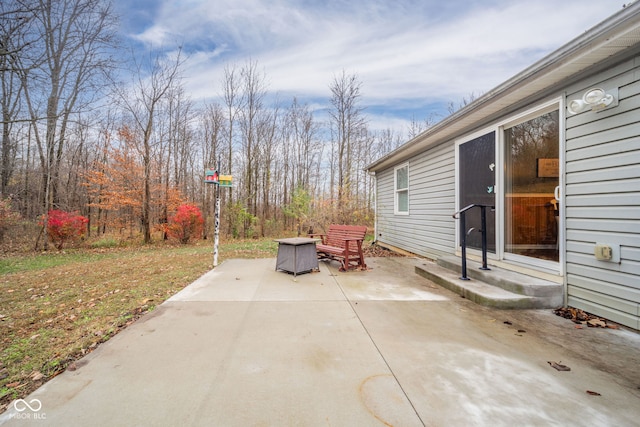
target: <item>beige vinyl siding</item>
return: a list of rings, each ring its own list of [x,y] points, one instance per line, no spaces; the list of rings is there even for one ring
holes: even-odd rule
[[[450,143],[440,145],[411,158],[409,162],[409,215],[394,215],[394,186],[393,167],[377,174],[377,241],[423,256],[454,253],[455,247],[455,225],[452,215],[455,210],[454,144]]]
[[[605,317],[636,329],[640,329],[640,56],[631,59],[571,88],[567,99],[574,99],[590,87],[619,88],[619,106],[600,112],[589,112],[567,117],[566,124],[565,212],[566,220],[566,267],[568,304]],[[620,245],[620,263],[597,260],[594,255],[595,243]]]

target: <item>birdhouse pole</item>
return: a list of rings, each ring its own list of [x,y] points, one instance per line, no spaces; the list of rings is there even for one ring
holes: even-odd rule
[[[218,162],[218,170],[209,169],[205,174],[205,183],[211,184],[215,184],[215,195],[214,218],[214,237],[213,260],[213,267],[215,268],[218,263],[219,232],[220,224],[220,187],[227,187],[231,188],[232,184],[232,175],[219,175],[220,166],[220,162]]]
[[[215,268],[218,263],[218,254],[219,238],[220,216],[220,190],[219,185],[215,185],[215,197],[214,220],[214,237],[213,260],[213,267]]]

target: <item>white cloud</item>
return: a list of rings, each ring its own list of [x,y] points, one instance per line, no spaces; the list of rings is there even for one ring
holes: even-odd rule
[[[400,0],[328,0],[323,2],[284,0],[164,0],[159,2],[151,25],[139,31],[136,39],[156,46],[182,42],[191,57],[187,65],[185,84],[195,99],[219,96],[224,67],[231,62],[241,66],[251,59],[264,69],[272,91],[309,100],[329,97],[328,87],[334,75],[344,70],[358,74],[363,83],[363,103],[387,105],[391,112],[399,105],[457,102],[464,96],[486,92],[620,9],[619,5],[599,0],[480,1]],[[135,1],[126,7],[135,8]]]

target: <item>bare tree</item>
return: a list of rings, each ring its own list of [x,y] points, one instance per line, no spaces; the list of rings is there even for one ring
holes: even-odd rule
[[[161,108],[156,109],[157,113],[156,124],[156,144],[154,152],[157,165],[160,172],[156,174],[158,183],[163,192],[162,200],[157,202],[160,206],[160,216],[159,220],[161,224],[166,224],[176,199],[172,196],[180,195],[189,198],[189,193],[191,189],[190,161],[192,156],[191,149],[194,142],[190,123],[194,116],[192,103],[182,86],[172,86],[166,93],[163,100],[160,104]],[[165,230],[164,239],[168,238]]]
[[[295,174],[294,187],[301,187],[310,192],[312,191],[310,178],[313,177],[314,164],[320,161],[322,150],[322,145],[317,142],[319,128],[318,123],[314,121],[313,115],[308,106],[309,105],[299,105],[295,97],[289,111],[290,118],[289,121],[292,128],[294,143],[292,149],[294,156]]]
[[[31,29],[33,18],[33,12],[30,6],[16,1],[2,1],[0,5],[0,103],[2,123],[2,132],[0,154],[0,198],[5,197],[6,192],[9,181],[13,175],[18,148],[16,139],[13,133],[14,125],[18,122],[21,104],[21,96],[23,87],[21,83],[19,68],[21,55],[27,55],[28,48],[34,42],[36,37]]]
[[[151,203],[151,186],[153,157],[153,147],[158,144],[158,140],[153,140],[157,116],[162,103],[171,89],[178,86],[180,68],[183,62],[180,48],[173,60],[163,58],[160,53],[153,55],[144,73],[142,67],[138,67],[137,78],[131,94],[124,90],[119,91],[119,97],[126,111],[131,117],[140,140],[138,149],[144,169],[144,185],[141,222],[145,244],[151,242],[151,225],[150,221]]]
[[[29,55],[18,55],[15,72],[20,76],[25,103],[31,124],[31,135],[36,142],[42,176],[42,201],[45,214],[58,203],[58,190],[60,186],[60,167],[66,146],[67,132],[78,113],[87,109],[98,93],[112,64],[108,55],[108,49],[112,47],[115,39],[115,18],[109,1],[99,0],[35,0],[18,2],[29,11],[35,42],[29,46]],[[45,237],[44,249],[49,246]]]
[[[222,158],[226,159],[224,142],[225,128],[225,114],[223,108],[217,103],[207,105],[200,118],[201,138],[202,144],[201,151],[202,169],[200,177],[202,178],[202,173],[208,168],[217,168],[217,164]],[[209,185],[203,184],[202,199],[203,213],[203,217],[206,221],[208,214],[213,211],[213,203],[210,196],[211,192],[208,187],[215,187]],[[208,235],[206,226],[204,232],[205,237]]]
[[[216,161],[224,157],[226,149],[223,145],[224,132],[226,132],[224,111],[219,104],[215,103],[206,106],[200,121],[203,133],[202,138],[203,143],[202,152],[203,169],[216,167]]]
[[[334,184],[338,192],[338,202],[341,207],[347,203],[347,199],[352,195],[352,180],[354,153],[356,146],[356,138],[366,124],[363,112],[364,108],[360,106],[361,90],[361,83],[357,75],[349,75],[343,70],[341,74],[335,77],[330,85],[331,95],[331,107],[330,112],[333,149],[331,155],[333,160],[332,165],[335,169],[331,172],[332,182],[332,193]]]
[[[227,155],[226,159],[219,158],[218,161],[226,160],[226,164],[221,163],[222,170],[229,174],[234,174],[233,162],[235,135],[235,125],[240,107],[241,100],[239,74],[235,67],[230,66],[226,66],[224,71],[223,92],[224,105],[226,109],[225,137],[227,145]],[[228,202],[233,203],[233,192],[224,192],[229,195]]]
[[[260,149],[259,144],[261,138],[260,125],[265,118],[265,108],[264,101],[267,93],[264,73],[260,72],[256,62],[250,61],[240,70],[242,89],[242,101],[239,113],[239,125],[241,132],[242,163],[242,183],[243,199],[250,214],[255,216],[257,214]]]
[[[59,169],[64,149],[66,133],[72,115],[86,107],[93,99],[105,73],[111,66],[108,50],[114,43],[115,16],[112,11],[110,2],[101,0],[60,0],[52,1],[40,0],[40,6],[35,17],[43,33],[44,62],[34,83],[43,90],[46,99],[44,147],[36,129],[36,139],[41,157],[41,163],[46,174],[45,189],[48,199],[45,204],[47,208],[57,203],[57,193],[59,185]],[[33,86],[29,85],[29,91],[33,94]]]
[[[419,134],[433,126],[437,122],[435,114],[431,114],[425,118],[421,121],[417,120],[413,114],[409,125],[408,134],[408,138],[412,139],[419,135]]]
[[[281,205],[291,205],[296,191],[301,191],[310,196],[319,196],[321,186],[320,179],[320,167],[322,162],[323,146],[319,140],[319,124],[314,120],[313,115],[308,105],[299,103],[295,97],[284,115],[282,127],[281,173],[280,180]],[[293,226],[294,217],[284,217],[284,221],[293,221],[285,226]]]
[[[448,111],[450,115],[470,104],[478,98],[479,97],[473,92],[468,95],[468,97],[463,97],[456,107],[456,105],[454,102],[449,102],[448,106],[447,107],[447,111]]]
[[[90,147],[92,151],[85,174],[92,172],[94,168],[98,173],[105,174],[113,137],[117,133],[116,124],[115,111],[109,109],[106,114],[100,119],[98,126],[100,130],[98,135],[93,135],[94,144]],[[87,186],[87,180],[82,180],[87,194],[87,211],[89,236],[91,233],[92,224],[96,224],[97,234],[105,234],[107,230],[107,224],[109,212],[103,206],[102,200],[104,187],[104,182],[98,183],[96,188],[89,192]]]
[[[376,149],[374,155],[373,153],[374,160],[387,154],[399,147],[404,141],[401,134],[394,132],[394,130],[388,128],[383,130],[376,133]]]

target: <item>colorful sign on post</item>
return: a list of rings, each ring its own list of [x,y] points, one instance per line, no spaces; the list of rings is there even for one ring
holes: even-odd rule
[[[216,184],[220,183],[219,182],[219,176],[218,172],[212,169],[210,169],[206,171],[205,176],[205,183]]]
[[[232,187],[232,175],[220,175],[219,178],[219,183],[220,187]]]
[[[215,193],[216,200],[214,210],[214,241],[213,264],[214,269],[217,265],[218,255],[218,251],[220,216],[220,187],[232,187],[232,175],[220,175],[217,170],[211,169],[205,170],[205,183],[217,185]],[[221,168],[219,164],[217,168]]]
[[[212,169],[208,169],[205,174],[205,183],[218,185],[221,187],[232,187],[232,175],[219,175],[218,171]]]

